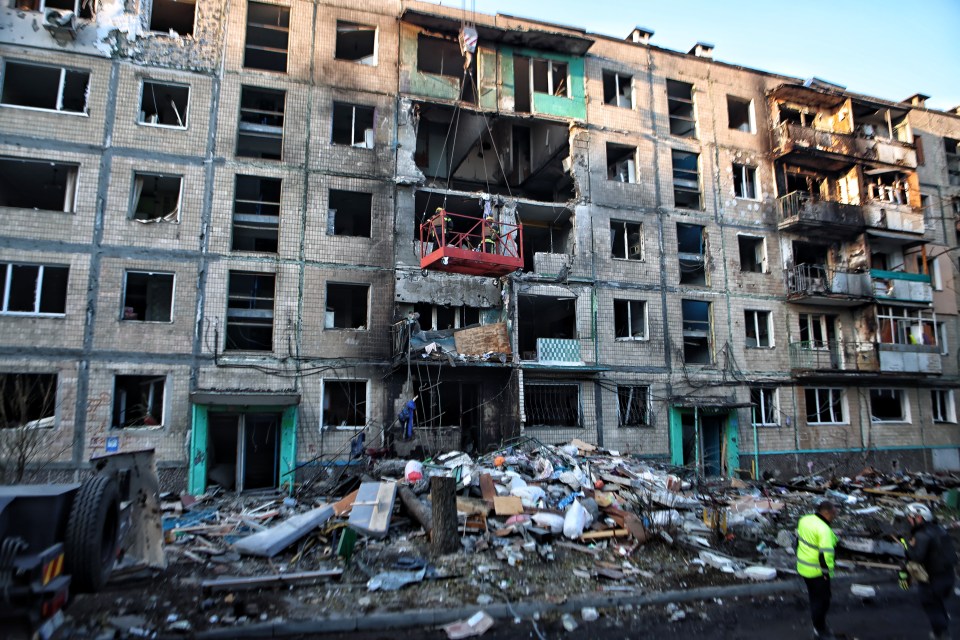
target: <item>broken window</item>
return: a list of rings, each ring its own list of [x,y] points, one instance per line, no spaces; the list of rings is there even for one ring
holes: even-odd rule
[[[464,75],[464,59],[458,43],[454,40],[450,40],[419,34],[418,39],[417,62],[417,68],[419,72],[446,76],[461,79]]]
[[[327,235],[335,235],[371,238],[372,194],[331,189],[329,193],[329,202],[327,226]]]
[[[125,321],[170,322],[172,318],[172,307],[174,284],[174,273],[159,273],[135,271],[126,271],[125,276],[123,306],[121,319]]]
[[[650,415],[650,388],[646,386],[625,386],[617,385],[618,401],[618,427],[636,427],[651,426]]]
[[[729,95],[727,95],[727,102],[728,120],[729,128],[743,132],[750,133],[756,133],[756,128],[753,101]]]
[[[364,330],[368,328],[369,284],[348,284],[328,283],[326,290],[326,304],[325,329],[351,329]]]
[[[246,86],[241,88],[240,111],[236,156],[278,160],[282,160],[282,150],[285,103],[285,92]]]
[[[248,2],[245,46],[243,67],[286,73],[287,67],[290,15],[290,8],[278,5],[258,2]]]
[[[363,429],[367,424],[367,380],[352,380],[324,379],[322,383],[322,407],[321,428]]]
[[[617,340],[647,340],[647,309],[646,302],[641,300],[622,300],[614,299],[614,314],[615,336]]]
[[[607,176],[609,180],[626,183],[637,183],[636,162],[636,155],[637,151],[636,147],[627,146],[608,142],[606,148]]]
[[[269,178],[258,176],[237,174],[235,180],[235,192],[232,234],[232,250],[277,253],[278,247],[282,180],[278,178]]]
[[[359,24],[337,20],[336,28],[335,59],[347,60],[370,66],[376,66],[376,39],[377,29],[373,26]]]
[[[333,106],[332,129],[332,143],[337,144],[369,149],[374,148],[374,108],[365,106],[334,102]]]
[[[709,364],[713,362],[711,343],[712,339],[711,318],[711,303],[702,301],[686,300],[681,300],[682,320],[683,350],[684,363]]]
[[[804,390],[806,407],[807,424],[842,424],[846,422],[845,411],[844,393],[842,389],[836,388],[808,388]]]
[[[937,389],[933,389],[931,393],[932,410],[934,422],[949,423],[956,423],[956,408],[953,390]]]
[[[937,345],[937,337],[935,316],[932,310],[888,305],[882,305],[877,307],[878,335],[878,341],[882,344],[918,345]]]
[[[0,105],[24,107],[70,113],[87,114],[87,95],[90,76],[90,72],[7,60],[4,64],[2,94],[0,94]]]
[[[522,360],[580,361],[579,344],[577,339],[576,318],[576,298],[559,298],[541,295],[519,295],[518,300],[518,346]],[[540,348],[546,348],[549,352],[541,353]]]
[[[604,104],[627,108],[632,108],[632,76],[626,75],[610,71],[604,71],[602,75],[604,94]]]
[[[696,125],[694,105],[692,92],[693,88],[692,84],[674,80],[666,80],[667,89],[670,134],[682,137],[696,137]]]
[[[160,125],[181,128],[187,128],[187,112],[189,96],[189,86],[144,80],[142,87],[139,120],[141,124]]]
[[[612,258],[635,260],[644,260],[644,242],[641,223],[630,222],[618,220],[610,220],[610,227]]]
[[[703,207],[701,197],[699,181],[699,154],[676,150],[672,150],[673,187],[675,203],[675,207],[701,210]]]
[[[275,285],[276,276],[272,274],[237,271],[229,271],[226,331],[226,350],[263,351],[273,351],[273,332]]]
[[[123,375],[116,375],[115,379],[112,428],[159,427],[163,425],[165,376]]]
[[[906,393],[901,389],[870,389],[871,422],[902,422],[909,420],[909,411]]]
[[[536,209],[532,207],[524,211],[522,245],[525,271],[534,271],[536,266],[536,257],[537,253],[567,254],[572,253],[572,217],[569,210],[564,210],[559,212],[555,209]]]
[[[745,324],[745,329],[746,347],[751,347],[760,348],[773,346],[771,322],[771,315],[770,311],[753,310],[744,310]]]
[[[170,33],[181,36],[189,36],[193,34],[196,3],[196,0],[152,0],[152,6],[149,27],[150,31]]]
[[[576,384],[553,384],[525,383],[523,390],[524,411],[527,428],[538,427],[583,427],[580,408],[580,387]]]
[[[0,263],[0,280],[3,284],[3,298],[0,313],[10,315],[61,315],[65,313],[69,267],[63,266]]]
[[[758,199],[757,178],[757,169],[755,167],[734,163],[733,168],[734,192],[736,198],[749,199],[753,200]]]
[[[182,177],[158,174],[135,173],[133,195],[132,199],[133,207],[132,219],[147,222],[157,222],[161,221],[174,222],[179,222],[182,188]]]
[[[778,390],[774,388],[750,387],[751,421],[752,426],[764,426],[769,427],[774,426],[779,426],[778,413]]]
[[[54,427],[57,404],[56,398],[57,386],[57,374],[13,373],[0,373],[0,429],[12,429],[21,427],[40,428]]]
[[[76,208],[78,165],[7,157],[0,157],[0,207],[20,208],[74,213]]]
[[[960,141],[948,138],[944,138],[949,184],[952,186],[960,186]]]
[[[480,309],[475,307],[434,305],[429,303],[415,303],[413,310],[420,314],[419,321],[422,329],[435,331],[457,329],[480,324]]]
[[[63,11],[72,11],[78,18],[86,20],[93,20],[95,4],[92,0],[17,0],[14,4],[17,10],[26,11],[38,11],[43,12],[47,9],[57,9]]]
[[[532,92],[561,97],[569,97],[569,89],[566,63],[551,60],[530,58],[530,71],[532,78]]]
[[[949,349],[946,330],[946,323],[942,322],[937,322],[934,327],[936,332],[936,341],[940,347],[939,355],[949,355]]]
[[[678,257],[680,277],[679,282],[683,284],[698,285],[706,285],[706,240],[704,227],[700,225],[677,223]]]
[[[764,238],[738,234],[738,240],[741,268],[741,272],[766,273],[767,256],[766,255]]]

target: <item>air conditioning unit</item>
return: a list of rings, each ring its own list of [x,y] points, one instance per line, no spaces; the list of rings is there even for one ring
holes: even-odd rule
[[[65,35],[69,35],[71,39],[75,39],[77,31],[77,17],[75,12],[71,11],[52,9],[47,9],[44,13],[44,19],[43,26],[55,39]]]

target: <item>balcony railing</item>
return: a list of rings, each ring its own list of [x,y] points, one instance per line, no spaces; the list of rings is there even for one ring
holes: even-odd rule
[[[871,269],[870,274],[873,283],[874,297],[886,301],[895,301],[919,303],[931,303],[933,299],[932,292],[931,280],[929,275]]]
[[[886,373],[903,373],[936,374],[942,373],[942,362],[941,347],[934,345],[923,345],[880,343],[878,346],[880,371]]]
[[[778,151],[781,156],[794,152],[809,152],[848,157],[864,161],[871,161],[913,169],[917,166],[916,150],[913,145],[895,140],[873,137],[864,137],[851,134],[825,131],[788,122],[783,122],[776,127],[775,134]]]
[[[806,227],[812,229],[826,227],[848,230],[852,232],[860,230],[864,224],[861,206],[811,198],[806,192],[795,191],[777,199],[777,204],[781,220],[780,229],[790,229]]]
[[[841,268],[815,264],[801,264],[786,270],[788,295],[795,298],[843,298],[854,301],[858,299],[872,297],[872,292],[869,273],[858,272]]]
[[[569,365],[579,365],[583,364],[581,354],[580,341],[575,339],[537,338],[536,342],[537,346],[537,361],[541,363]]]
[[[791,369],[795,370],[817,372],[874,372],[879,370],[879,363],[875,344],[868,342],[836,341],[804,341],[789,344],[789,350]]]

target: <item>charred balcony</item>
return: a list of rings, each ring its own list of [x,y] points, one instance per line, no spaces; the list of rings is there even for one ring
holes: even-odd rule
[[[869,303],[872,299],[871,277],[868,273],[820,264],[811,264],[803,263],[786,270],[787,298],[788,302],[823,306],[852,307]]]
[[[780,221],[778,226],[781,230],[799,233],[810,233],[817,234],[827,232],[845,235],[855,235],[863,230],[864,224],[863,211],[861,206],[817,198],[803,191],[794,191],[777,199],[777,205]]]
[[[816,377],[855,373],[877,373],[880,369],[877,345],[871,342],[841,341],[811,341],[792,342],[789,346],[789,352],[791,371],[796,377]]]

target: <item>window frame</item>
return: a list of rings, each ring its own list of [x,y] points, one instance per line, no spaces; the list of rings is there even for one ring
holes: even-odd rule
[[[693,139],[699,139],[699,133],[694,84],[671,78],[667,78],[665,82],[665,91],[667,99],[668,129],[668,133],[672,136],[680,138]],[[688,86],[689,98],[680,97],[675,95],[671,95],[670,90],[671,84]],[[674,133],[674,122],[689,122],[692,126],[689,134]],[[689,104],[691,115],[690,117],[679,115],[674,113],[676,106]]]
[[[369,411],[371,402],[371,380],[362,378],[321,378],[321,387],[319,427],[320,431],[328,430],[352,432],[362,431],[371,420]],[[365,423],[362,425],[328,425],[324,423],[326,414],[327,398],[328,393],[327,389],[328,383],[334,383],[338,384],[349,383],[363,383],[364,387],[364,405],[363,414]]]
[[[845,425],[849,424],[849,410],[847,404],[847,395],[845,389],[838,387],[804,387],[804,393],[806,421],[808,425],[824,426],[833,425]],[[825,413],[819,410],[820,404],[820,392],[829,392],[828,416],[832,418],[837,418],[834,414],[834,407],[838,406],[841,414],[838,420],[822,420],[810,421],[811,415],[808,396],[808,392],[813,392],[816,398],[817,406],[817,417],[821,416]],[[833,398],[834,394],[838,396],[836,399]]]
[[[26,211],[33,211],[39,213],[64,213],[73,215],[77,213],[77,209],[79,194],[80,164],[35,158],[28,158],[5,155],[0,155],[0,161],[19,162],[26,164],[48,164],[54,166],[54,170],[65,169],[68,177],[65,182],[64,206],[67,202],[67,198],[69,194],[69,208],[53,209],[44,209],[37,207],[21,207],[9,205],[0,205],[0,209],[18,209]],[[70,182],[72,182],[72,194],[70,190]]]
[[[355,327],[327,326],[326,315],[324,319],[323,328],[324,331],[358,331],[369,332],[371,319],[373,287],[371,283],[348,282],[328,280],[325,284],[324,291],[324,312],[329,314],[330,304],[330,289],[331,285],[340,287],[363,288],[366,290],[366,310],[364,322],[360,327]]]
[[[543,95],[547,95],[560,98],[571,98],[570,73],[570,65],[568,60],[561,61],[548,58],[528,57],[529,71],[529,87],[531,98],[534,94]],[[542,62],[547,64],[547,92],[536,91],[535,86],[535,63]],[[564,88],[564,95],[557,95],[555,90],[554,73],[554,65],[561,65],[565,67],[566,72],[563,76]]]
[[[42,63],[26,62],[20,60],[3,57],[0,61],[2,65],[0,69],[0,106],[10,108],[49,113],[54,113],[73,116],[89,117],[89,97],[92,74],[91,70]],[[11,64],[29,67],[39,67],[60,70],[60,76],[56,99],[57,108],[53,109],[8,103],[2,102],[3,89],[7,79],[7,67]],[[81,73],[86,74],[87,80],[84,105],[83,111],[70,111],[62,109],[67,72]]]
[[[189,119],[191,86],[187,83],[168,82],[149,78],[142,78],[140,84],[140,95],[138,105],[137,125],[142,126],[183,131],[189,129],[190,117]],[[140,114],[146,114],[143,107],[146,88],[148,84],[154,85],[175,87],[187,90],[187,95],[186,104],[182,120],[184,124],[180,126],[160,123],[152,123],[141,119]]]
[[[143,223],[151,223],[168,222],[172,224],[179,224],[182,216],[184,190],[185,184],[184,175],[180,174],[174,174],[151,171],[144,171],[134,170],[131,187],[130,206],[128,214],[128,219],[132,221],[139,221]],[[177,179],[179,182],[175,219],[170,220],[166,219],[172,214],[151,218],[137,218],[137,209],[142,195],[142,186],[139,196],[137,193],[137,178],[150,178],[159,179]]]
[[[635,429],[651,428],[654,426],[651,417],[651,401],[652,397],[650,385],[618,384],[616,388],[617,398],[617,408],[618,428]],[[642,402],[642,422],[626,422],[623,409],[623,392],[628,389],[631,393],[627,400],[628,406],[627,408],[628,418],[634,413],[629,405],[636,397],[632,392],[637,392],[643,396],[639,401]]]
[[[521,403],[522,420],[526,429],[575,429],[582,430],[586,428],[584,416],[582,389],[580,384],[576,382],[562,381],[553,382],[531,381],[524,381],[523,386],[523,399]],[[569,387],[576,390],[576,408],[577,412],[576,421],[577,425],[551,424],[542,424],[544,423],[531,424],[526,405],[529,394],[528,390],[536,387]]]
[[[771,349],[775,347],[774,332],[772,318],[772,311],[763,309],[744,309],[745,335],[745,347],[749,349]],[[749,344],[750,336],[749,329],[752,323],[756,344]],[[761,328],[764,323],[766,326],[766,340],[767,344],[762,344],[761,339],[763,335]],[[761,313],[766,322],[761,322]]]
[[[2,285],[2,299],[0,299],[0,316],[19,317],[44,317],[61,318],[66,316],[67,302],[69,298],[69,287],[70,265],[27,263],[0,262],[4,267],[4,279]],[[9,305],[13,275],[13,267],[38,267],[34,288],[34,311],[9,311]],[[46,268],[65,269],[67,279],[63,304],[65,310],[61,313],[41,312],[40,307],[43,296],[43,282]]]
[[[276,347],[276,318],[277,286],[278,280],[277,273],[254,271],[250,271],[243,269],[228,269],[224,320],[223,351],[246,353],[273,353]],[[248,318],[270,318],[270,347],[261,349],[230,347],[229,331],[231,316],[241,320]],[[256,307],[256,300],[266,300],[266,298],[235,295],[231,294],[231,280],[234,275],[258,277],[273,277],[273,296],[270,310]],[[255,304],[244,307],[230,307],[231,300],[253,300]],[[266,327],[266,323],[257,323],[252,326]]]
[[[610,218],[611,244],[611,259],[638,262],[645,262],[645,240],[643,230],[643,223],[625,220]],[[615,251],[616,235],[617,231],[614,227],[615,224],[622,224],[623,250],[623,256],[616,255]],[[630,237],[632,233],[637,233],[639,238],[639,245],[630,246]],[[631,252],[631,248],[635,248],[639,246],[639,258],[634,257],[630,257],[632,253],[636,256],[636,252]],[[635,226],[635,230],[630,228]]]
[[[283,5],[255,0],[247,0],[244,27],[244,35],[242,68],[255,70],[259,72],[287,74],[289,65],[290,49],[290,29],[291,7],[287,5]],[[277,47],[270,47],[264,44],[250,44],[251,29],[278,33],[282,32],[286,34],[287,38],[286,48],[282,50],[283,62],[283,70],[248,64],[248,56],[251,50],[265,53],[269,56],[281,56],[281,50]],[[251,22],[251,5],[260,5],[277,11],[278,23],[282,22],[283,12],[286,11],[287,26],[285,27],[280,24],[275,25],[264,22]]]
[[[755,101],[751,99],[742,98],[738,96],[727,94],[727,103],[728,129],[754,135],[757,133],[755,108]],[[747,106],[747,123],[748,129],[744,130],[738,127],[731,126],[730,115],[730,107],[731,99]]]
[[[871,424],[896,424],[909,423],[911,420],[911,415],[909,398],[906,389],[885,387],[883,388],[869,388],[869,404],[870,420]],[[894,418],[879,418],[874,415],[874,392],[882,393],[889,392],[899,397],[899,401],[901,412],[901,416]]]
[[[372,150],[376,148],[376,116],[377,108],[373,106],[360,104],[349,102],[334,100],[331,112],[331,127],[330,144],[334,146],[351,148]],[[335,137],[336,127],[334,123],[338,105],[342,107],[349,107],[351,112],[351,122],[350,126],[351,138],[351,143],[336,142]],[[366,143],[365,134],[362,135],[359,143],[356,139],[357,116],[356,112],[357,108],[371,111],[371,131],[373,131],[373,139],[369,147]]]
[[[157,30],[152,28],[153,16],[153,10],[157,0],[152,0],[150,14],[144,17],[146,23],[144,26],[146,31],[157,36],[170,36],[171,29],[163,30]],[[177,37],[184,38],[188,37],[193,38],[196,27],[197,17],[196,2],[193,2],[194,6],[193,19],[191,29],[189,33],[181,33],[174,31]]]
[[[283,177],[278,177],[239,172],[234,174],[233,189],[233,207],[231,213],[231,228],[230,251],[234,252],[279,254],[279,249],[283,209]],[[272,251],[253,249],[237,249],[237,228],[246,229],[256,229],[262,231],[275,229],[277,249]],[[247,188],[246,181],[257,181],[257,188],[262,192],[264,181],[276,184],[278,191],[277,201],[257,200],[237,197],[243,183],[243,189]],[[242,213],[237,210],[251,205],[259,209],[276,208],[276,215],[269,213]]]
[[[740,273],[748,273],[769,274],[769,258],[767,254],[766,237],[742,233],[737,233],[740,262]],[[744,269],[743,252],[743,246],[740,239],[747,239],[753,241],[752,249],[753,247],[754,260],[752,264],[758,266],[759,270]],[[757,260],[757,246],[762,254],[762,259]]]
[[[777,427],[781,427],[778,417],[780,415],[779,398],[779,388],[775,387],[764,387],[750,387],[750,396],[751,426],[767,428]],[[765,421],[768,412],[772,412],[774,419],[773,423]],[[754,402],[754,394],[759,393],[759,405]],[[760,412],[760,416],[765,419],[759,421],[756,420],[758,407]]]
[[[671,148],[672,185],[674,197],[674,208],[700,211],[704,211],[704,198],[701,177],[701,153],[681,149]],[[697,199],[697,207],[690,207],[678,204],[677,192],[690,195],[696,193]],[[678,167],[678,161],[678,156],[692,156],[696,162],[696,169],[694,170]],[[690,186],[694,181],[691,174],[695,175],[696,188]]]
[[[121,299],[120,321],[129,323],[170,324],[174,322],[175,314],[176,272],[152,271],[137,269],[124,269],[123,284]],[[131,273],[152,276],[171,276],[169,307],[168,311],[169,315],[169,320],[151,320],[129,319],[125,317],[128,287],[128,277]]]
[[[378,66],[379,60],[379,26],[360,23],[338,19],[335,21],[334,32],[335,32],[333,58],[335,60],[374,67]],[[363,27],[371,29],[374,34],[374,40],[373,51],[371,55],[374,61],[370,64],[363,62],[363,58],[356,59],[342,58],[337,56],[337,41],[339,37],[340,29],[340,24],[356,27]]]
[[[602,70],[601,77],[601,81],[604,91],[604,96],[603,105],[632,110],[634,107],[634,97],[633,76],[618,71],[608,70]],[[612,76],[613,81],[614,97],[614,102],[608,102],[606,95],[607,78]],[[626,106],[619,104],[618,98],[622,96],[628,98],[630,104]],[[622,81],[624,78],[627,84],[628,91],[626,95],[620,92],[623,86]]]
[[[734,197],[741,200],[756,201],[762,200],[758,174],[758,167],[751,165],[736,162],[732,164],[732,170],[734,186]],[[747,186],[752,186],[753,195],[746,195],[748,191]],[[747,180],[748,175],[752,175],[752,183]],[[740,170],[740,174],[738,178],[738,167]],[[737,192],[739,188],[740,193]]]
[[[647,300],[613,298],[614,314],[614,334],[616,342],[639,341],[649,341],[649,328],[648,305]],[[642,336],[636,336],[633,332],[627,336],[621,336],[617,335],[620,324],[618,314],[618,304],[625,305],[626,311],[626,324],[629,328],[633,326],[634,313],[633,310],[635,305],[638,305],[640,310],[642,327]]]
[[[953,389],[930,389],[931,393],[932,419],[935,424],[957,424],[955,396]],[[946,415],[942,412],[946,410]]]
[[[160,430],[164,429],[167,416],[169,374],[152,375],[148,374],[122,374],[118,373],[113,376],[113,387],[111,397],[111,414],[110,431],[142,430]],[[150,384],[150,406],[156,406],[152,401],[155,394],[155,386],[158,382],[162,383],[162,387],[160,403],[160,415],[159,424],[151,425],[144,424],[124,426],[122,421],[118,422],[117,412],[119,399],[118,394],[118,378],[131,378],[154,379]],[[125,400],[122,412],[126,413],[128,409]],[[148,410],[147,415],[151,415]]]

